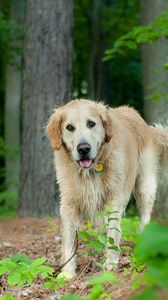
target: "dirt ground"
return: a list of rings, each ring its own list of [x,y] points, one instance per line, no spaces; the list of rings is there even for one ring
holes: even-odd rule
[[[42,256],[46,256],[53,265],[58,266],[60,259],[60,222],[59,218],[55,219],[42,219],[23,217],[25,218],[17,218],[10,220],[0,220],[0,259],[12,256],[19,253],[24,253],[33,259]],[[55,292],[52,291],[43,287],[43,282],[39,277],[31,286],[27,285],[20,289],[15,287],[13,288],[9,288],[6,283],[4,276],[1,277],[0,282],[0,294],[1,296],[5,294],[7,290],[18,299],[28,300],[33,299],[56,300],[60,298],[61,296],[69,293],[81,295],[86,295],[89,289],[88,284],[89,278],[97,275],[99,271],[96,268],[93,262],[92,258],[83,255],[79,253],[78,256],[78,264],[77,277],[73,279],[64,286]],[[120,280],[120,284],[113,284],[113,286],[108,286],[107,289],[111,291],[113,296],[112,299],[117,300],[128,300],[132,294],[130,275],[124,275],[123,269],[128,267],[128,261],[126,255],[123,253],[120,260],[119,268],[116,270],[117,276]],[[79,248],[83,246],[80,244]]]

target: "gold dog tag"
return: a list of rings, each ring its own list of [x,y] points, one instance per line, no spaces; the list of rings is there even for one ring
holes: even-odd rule
[[[103,164],[99,162],[98,162],[96,166],[95,171],[97,173],[102,173],[103,171]]]

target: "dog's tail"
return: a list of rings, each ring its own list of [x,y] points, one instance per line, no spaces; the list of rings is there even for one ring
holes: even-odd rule
[[[157,217],[158,218],[160,213],[160,217],[164,217],[163,216],[165,212],[165,216],[167,219],[168,203],[168,126],[156,125],[155,126],[151,126],[152,133],[155,147],[156,147],[156,151],[158,159],[158,165],[157,163],[158,169],[158,176],[157,174],[158,185],[155,204],[153,211],[153,217]]]
[[[165,171],[163,172],[168,175],[168,126],[164,126],[159,124],[154,125],[156,126],[151,126],[152,133],[154,141],[154,145],[155,144],[158,157],[159,163],[159,165],[163,171],[163,168]],[[167,169],[167,172],[164,172],[166,171]]]
[[[168,160],[168,126],[163,126],[159,124],[154,125],[156,126],[151,126],[152,133],[154,141],[154,143],[157,148],[158,153],[160,158],[163,162],[163,164],[165,160]]]

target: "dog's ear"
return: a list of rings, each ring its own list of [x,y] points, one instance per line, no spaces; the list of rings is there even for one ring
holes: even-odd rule
[[[108,107],[107,107],[101,103],[98,103],[97,106],[97,110],[99,114],[102,121],[103,127],[104,125],[105,133],[105,142],[108,143],[111,139],[113,134],[112,121],[110,116]]]
[[[48,123],[46,127],[46,129],[48,136],[51,141],[51,145],[53,150],[59,150],[62,145],[62,135],[61,131],[62,115],[62,111],[59,107],[58,109],[56,109],[49,119]]]

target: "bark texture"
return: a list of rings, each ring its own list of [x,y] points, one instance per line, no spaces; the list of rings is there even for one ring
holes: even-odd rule
[[[91,99],[98,100],[102,99],[107,102],[108,102],[107,88],[107,66],[102,60],[104,54],[105,48],[105,37],[106,33],[103,30],[103,14],[104,10],[106,7],[106,3],[105,3],[101,0],[94,0],[92,1],[91,2],[91,14],[89,14],[90,32],[90,47],[89,66],[88,70],[89,88],[89,98]]]
[[[164,69],[164,64],[168,62],[168,39],[160,38],[155,45],[143,45],[142,50],[142,67],[143,75],[144,99],[144,104],[145,114],[146,120],[150,123],[163,123],[168,120],[168,71]],[[168,216],[168,186],[166,178],[163,173],[163,168],[161,168],[159,172],[159,183],[155,205],[153,211],[153,216],[156,218],[162,218]],[[141,0],[141,9],[142,23],[145,25],[152,21],[166,9],[168,9],[168,0],[155,0],[157,1],[149,0]],[[150,99],[149,95],[155,93],[160,94],[160,98],[159,102],[155,103]]]
[[[42,216],[51,215],[56,215],[58,212],[58,192],[55,181],[55,173],[50,145],[45,133],[44,127],[53,108],[66,102],[71,98],[72,40],[73,1],[74,0],[35,0],[27,0],[27,29],[25,43],[25,61],[24,84],[23,107],[23,123],[22,146],[21,177],[21,182],[19,212],[20,215]]]
[[[162,122],[166,121],[168,116],[168,103],[167,99],[168,93],[168,71],[164,69],[164,65],[168,60],[168,39],[160,38],[155,45],[143,45],[142,50],[142,67],[143,75],[144,99],[145,116],[147,121],[151,123],[155,123]],[[168,9],[168,0],[155,0],[157,1],[149,0],[141,0],[141,10],[142,24],[145,25],[156,19],[165,9]],[[153,102],[148,96],[154,93],[161,95],[160,100],[158,103]]]

